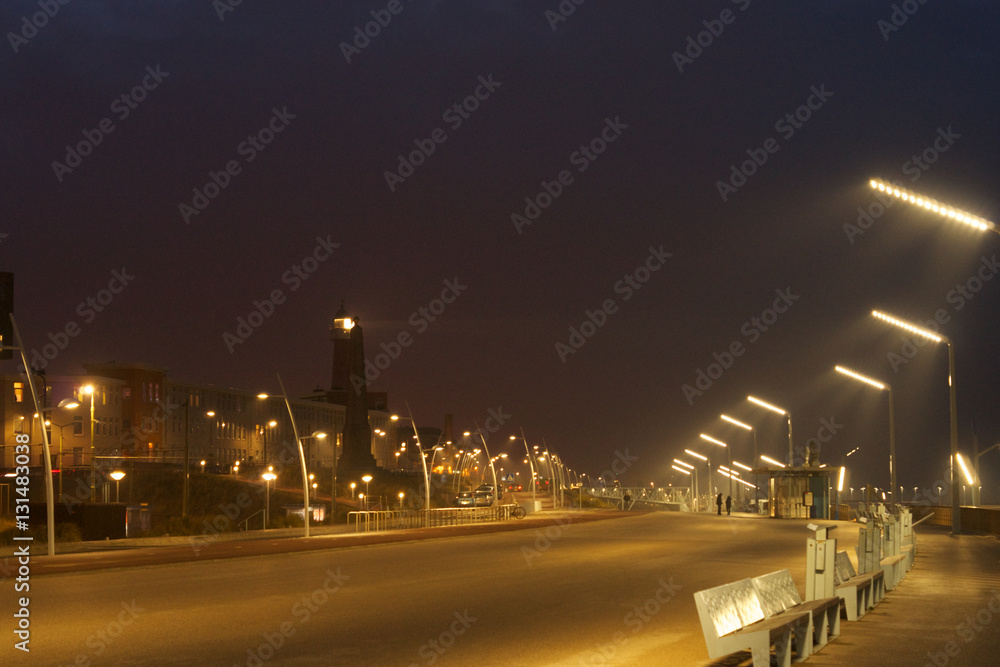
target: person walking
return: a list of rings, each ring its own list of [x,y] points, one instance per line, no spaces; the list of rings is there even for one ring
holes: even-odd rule
[[[726,512],[727,510],[727,515],[731,515],[731,512],[732,500],[731,496],[727,496],[725,500]]]
[[[721,511],[723,502],[723,498],[721,493],[719,493],[716,501],[718,509],[718,515],[722,516],[721,515]]]

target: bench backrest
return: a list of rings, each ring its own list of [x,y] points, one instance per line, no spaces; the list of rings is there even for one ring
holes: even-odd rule
[[[751,580],[746,579],[736,582],[693,593],[704,633],[707,637],[711,633],[720,638],[741,629],[745,626],[766,618]]]
[[[785,569],[754,578],[753,585],[764,612],[768,617],[778,614],[801,603],[801,598],[789,571]]]
[[[856,573],[847,551],[839,551],[836,553],[835,570],[835,584],[839,585],[848,580],[856,576]]]

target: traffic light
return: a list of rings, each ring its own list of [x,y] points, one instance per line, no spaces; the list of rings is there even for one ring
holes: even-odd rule
[[[13,327],[10,316],[13,311],[13,273],[7,272],[0,272],[0,347],[14,347]],[[0,350],[0,360],[9,360],[13,358],[13,349],[8,349]]]

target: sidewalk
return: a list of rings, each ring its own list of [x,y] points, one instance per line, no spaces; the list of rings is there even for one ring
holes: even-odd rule
[[[914,565],[902,582],[873,610],[856,622],[841,621],[842,636],[809,658],[806,664],[815,666],[850,665],[866,666],[905,665],[942,667],[956,665],[980,666],[1000,663],[1000,540],[992,536],[970,535],[951,536],[947,528],[921,526],[917,530],[917,553]]]

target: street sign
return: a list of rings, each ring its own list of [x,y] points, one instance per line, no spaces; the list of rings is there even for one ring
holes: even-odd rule
[[[505,479],[505,481],[509,482],[513,482],[514,480],[514,476],[512,473],[508,473],[508,474]]]

